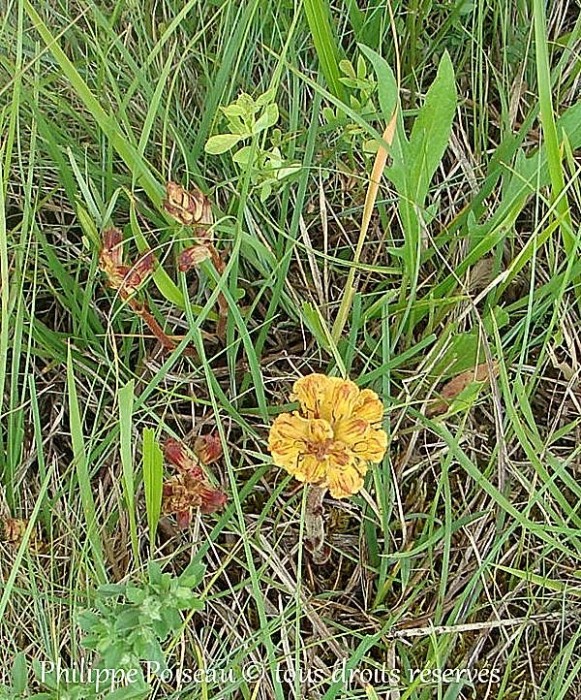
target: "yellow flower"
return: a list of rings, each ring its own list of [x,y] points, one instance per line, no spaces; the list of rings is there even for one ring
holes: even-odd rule
[[[271,427],[269,438],[269,448],[275,464],[285,469],[300,481],[328,488],[335,499],[347,497],[361,490],[369,463],[381,462],[387,448],[387,434],[381,428],[383,406],[376,393],[368,389],[361,390],[351,381],[318,374],[312,374],[295,381],[291,398],[299,402],[301,410],[279,415]]]

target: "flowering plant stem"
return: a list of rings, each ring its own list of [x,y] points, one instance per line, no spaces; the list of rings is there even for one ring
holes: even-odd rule
[[[218,310],[218,320],[216,328],[216,335],[220,340],[224,340],[226,335],[226,327],[229,307],[226,298],[221,291],[217,298]],[[211,260],[219,276],[222,276],[226,266],[220,254],[213,244],[209,243],[207,247],[210,253]]]
[[[166,334],[155,318],[151,313],[145,304],[139,303],[137,300],[129,299],[128,302],[133,311],[142,319],[162,346],[167,351],[173,351],[183,339],[180,337],[172,337]],[[194,358],[198,357],[196,349],[189,347],[183,349],[183,354]]]

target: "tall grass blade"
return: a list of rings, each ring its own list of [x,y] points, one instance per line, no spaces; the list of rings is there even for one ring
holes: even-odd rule
[[[143,463],[143,474],[145,493],[146,509],[151,553],[155,551],[155,539],[161,510],[163,483],[163,454],[155,439],[155,431],[150,428],[144,428],[143,433],[142,455]]]

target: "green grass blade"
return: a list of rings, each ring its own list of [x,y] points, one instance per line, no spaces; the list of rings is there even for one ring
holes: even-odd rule
[[[139,563],[139,547],[137,531],[135,491],[134,466],[132,443],[133,409],[134,403],[134,382],[132,379],[118,391],[118,404],[120,435],[120,454],[122,466],[124,495],[128,513],[132,546],[135,561]]]
[[[133,174],[136,180],[144,189],[149,197],[156,206],[160,205],[163,192],[162,188],[147,164],[122,131],[114,116],[106,112],[91,91],[73,64],[61,48],[46,25],[29,0],[23,0],[24,7],[39,34],[53,55],[77,94],[105,134],[111,141],[115,149],[123,159]]]
[[[0,289],[0,411],[0,418],[3,414],[3,408],[4,398],[7,394],[6,379],[8,351],[9,346],[11,321],[9,311],[10,296],[9,279],[9,265],[5,202],[5,183],[2,154],[0,151],[0,278],[2,282]],[[2,447],[3,437],[3,429],[0,433],[0,448]]]
[[[304,6],[308,24],[311,32],[322,71],[331,92],[341,100],[345,100],[345,90],[340,80],[339,62],[341,54],[335,34],[332,27],[332,17],[330,7],[326,0],[304,0]]]
[[[564,248],[567,254],[571,254],[575,244],[575,238],[568,199],[565,190],[565,183],[559,139],[556,126],[552,101],[552,91],[548,50],[548,42],[544,0],[533,0],[535,43],[537,74],[541,123],[543,127],[547,159],[552,190],[552,196],[555,202],[557,218],[559,218]]]
[[[155,539],[161,511],[163,484],[163,452],[155,440],[155,431],[150,428],[144,428],[143,432],[142,457],[146,507],[150,544],[152,555],[155,549]]]
[[[89,473],[89,464],[83,431],[81,415],[78,401],[71,348],[69,344],[67,362],[67,383],[71,440],[73,453],[73,461],[75,468],[82,506],[87,528],[87,537],[92,554],[96,577],[100,584],[107,580],[105,563],[102,546],[97,527],[97,517],[92,485]]]
[[[10,572],[5,582],[2,583],[2,595],[0,599],[0,620],[2,620],[11,596],[15,589],[15,584],[19,574],[21,565],[28,547],[43,502],[46,496],[47,490],[55,471],[56,463],[53,463],[47,472],[43,480],[25,531],[23,534],[18,550],[11,565]],[[39,448],[42,449],[42,443]]]

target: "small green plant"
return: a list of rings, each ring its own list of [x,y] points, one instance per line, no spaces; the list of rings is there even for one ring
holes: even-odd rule
[[[267,200],[274,189],[281,181],[299,170],[299,164],[287,161],[281,150],[283,140],[281,129],[275,129],[268,133],[279,120],[279,108],[274,99],[275,95],[274,90],[270,89],[255,99],[243,92],[234,103],[220,108],[226,119],[225,132],[210,137],[205,146],[206,153],[216,155],[232,151],[232,159],[241,170],[249,171],[252,185],[259,188],[261,202]],[[262,133],[261,144],[258,138]]]
[[[81,645],[98,653],[99,661],[93,668],[122,669],[140,669],[140,662],[155,662],[162,669],[167,668],[162,643],[173,633],[177,633],[182,625],[181,611],[198,611],[203,609],[203,603],[192,589],[200,583],[204,570],[203,566],[194,561],[178,578],[163,572],[159,564],[151,561],[148,566],[148,581],[144,586],[131,583],[103,585],[98,589],[94,609],[82,611],[78,619],[79,625],[86,634]]]
[[[194,561],[178,577],[162,572],[159,564],[151,561],[148,566],[148,580],[144,583],[107,584],[98,588],[92,608],[81,611],[78,618],[79,625],[86,635],[81,643],[85,648],[97,653],[97,660],[95,664],[64,669],[59,663],[33,661],[35,678],[42,688],[42,692],[29,694],[26,658],[22,653],[16,656],[13,666],[10,685],[0,685],[0,700],[18,700],[23,697],[41,700],[139,700],[149,696],[150,688],[142,666],[153,667],[161,674],[168,668],[162,644],[170,635],[178,633],[183,623],[181,612],[203,610],[203,602],[192,589],[202,581],[204,566]]]
[[[358,56],[356,67],[347,59],[339,61],[339,68],[343,76],[338,79],[348,90],[349,107],[364,119],[369,120],[377,116],[377,109],[373,99],[374,94],[377,90],[377,82],[368,74],[367,67],[364,57]],[[341,129],[341,137],[350,147],[359,150],[359,143],[366,133],[365,129],[358,124],[347,120],[340,109],[327,106],[323,108],[323,117],[328,125],[335,128]],[[370,155],[377,151],[378,145],[375,140],[365,139],[362,146],[363,154]]]

